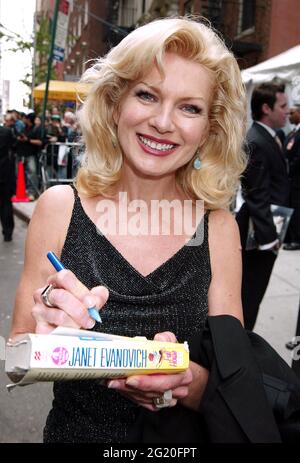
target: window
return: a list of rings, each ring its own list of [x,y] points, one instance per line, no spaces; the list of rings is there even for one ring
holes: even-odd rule
[[[85,1],[84,17],[84,25],[85,27],[88,23],[89,15],[89,11],[88,0]]]
[[[134,0],[122,0],[121,2],[120,0],[119,19],[119,25],[125,27],[130,27],[134,25],[136,21],[136,5]]]
[[[184,7],[184,14],[193,14],[194,12],[194,0],[187,0],[186,2],[185,0]]]
[[[250,29],[254,28],[255,24],[255,16],[256,4],[255,0],[241,0],[240,3],[240,24],[239,31],[240,33]]]
[[[81,28],[82,24],[81,20],[82,16],[81,17],[81,12],[80,12],[77,19],[77,34],[79,38],[81,35]]]

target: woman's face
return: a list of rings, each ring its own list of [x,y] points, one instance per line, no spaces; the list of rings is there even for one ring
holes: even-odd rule
[[[173,173],[179,168],[189,162],[194,156],[197,149],[203,144],[209,128],[208,114],[212,94],[213,78],[210,72],[201,65],[171,53],[167,53],[164,62],[165,77],[162,77],[156,67],[139,82],[135,82],[121,102],[119,113],[114,118],[117,125],[118,137],[124,156],[124,164],[130,165],[134,170],[143,175],[150,176],[159,176]]]

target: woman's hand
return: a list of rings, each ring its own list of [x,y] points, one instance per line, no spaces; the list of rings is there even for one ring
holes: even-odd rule
[[[125,379],[112,380],[108,382],[108,387],[118,390],[126,397],[139,405],[144,407],[149,410],[154,411],[160,410],[153,404],[153,399],[161,397],[166,391],[171,390],[172,392],[172,399],[169,405],[171,407],[176,405],[178,400],[186,397],[189,391],[188,387],[192,381],[193,377],[190,367],[185,372],[176,374],[135,375]],[[174,334],[170,332],[165,332],[163,333],[158,333],[154,338],[155,341],[177,342]]]
[[[45,288],[38,289],[34,294],[34,298],[35,304],[32,309],[32,314],[36,322],[36,328],[35,332],[41,334],[46,334],[50,332],[57,326],[90,329],[95,325],[95,321],[90,317],[87,308],[94,307],[101,309],[108,299],[109,294],[107,288],[100,286],[95,287],[90,290],[78,280],[74,274],[69,270],[62,270],[48,278],[48,284],[55,286],[49,294],[48,299],[53,308],[46,306],[43,301],[41,294]]]

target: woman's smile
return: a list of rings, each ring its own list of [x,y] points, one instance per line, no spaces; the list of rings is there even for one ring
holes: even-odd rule
[[[151,155],[158,156],[165,156],[174,153],[175,149],[180,145],[175,144],[168,140],[163,140],[165,139],[160,140],[154,137],[145,135],[137,134],[138,140],[141,147],[145,152]]]

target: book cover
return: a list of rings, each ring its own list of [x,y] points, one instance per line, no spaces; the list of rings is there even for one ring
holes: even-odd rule
[[[129,376],[134,374],[173,373],[185,371],[189,365],[189,351],[187,343],[173,343],[148,340],[142,337],[131,338],[89,331],[60,327],[47,335],[30,333],[18,336],[14,340],[7,343],[6,350],[5,371],[13,384],[7,386],[9,389],[17,385],[25,385],[40,381],[73,380],[93,379],[100,378],[106,379]]]

